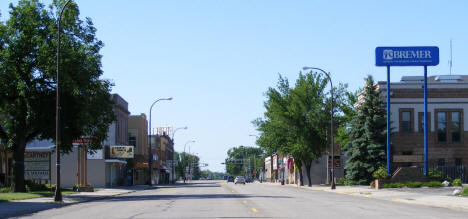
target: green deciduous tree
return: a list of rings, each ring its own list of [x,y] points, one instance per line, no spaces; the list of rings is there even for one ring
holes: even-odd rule
[[[384,107],[385,107],[373,78],[369,75],[366,79],[366,86],[360,94],[360,98],[362,98],[358,103],[356,114],[351,123],[349,134],[350,141],[345,145],[346,154],[348,160],[345,166],[346,174],[346,178],[359,184],[364,184],[369,183],[372,179],[372,173],[380,167],[385,165],[386,157],[386,113]]]
[[[177,160],[176,171],[176,177],[187,177],[190,171],[194,177],[195,178],[199,178],[200,176],[199,161],[199,157],[195,155],[183,152],[181,153],[175,152],[175,159]]]
[[[261,156],[263,153],[263,149],[256,147],[242,146],[234,147],[228,150],[227,154],[228,156],[225,163],[226,165],[226,173],[232,176],[243,175],[247,176],[252,177],[253,171],[259,171],[260,167],[263,167],[262,162]]]
[[[300,73],[295,85],[292,89],[287,80],[280,75],[277,88],[269,88],[266,94],[267,98],[264,104],[266,111],[263,118],[258,119],[252,122],[257,128],[261,135],[256,143],[261,146],[268,152],[278,152],[282,154],[292,156],[299,167],[305,166],[309,184],[311,186],[310,170],[312,161],[320,157],[325,151],[330,142],[327,137],[330,133],[330,103],[331,99],[327,97],[327,91],[326,86],[328,81],[323,75],[312,72],[306,74]],[[337,126],[340,126],[340,117],[342,97],[345,92],[346,85],[340,85],[333,90],[338,98],[334,100],[336,106],[335,110],[336,116]],[[300,171],[300,180],[302,186],[303,180],[302,171]]]
[[[25,191],[24,180],[24,153],[26,144],[35,139],[55,139],[56,68],[57,26],[56,13],[64,1],[57,0],[47,9],[38,0],[20,0],[17,6],[10,4],[10,18],[4,23],[0,23],[0,138],[13,151],[14,167],[13,179],[14,185],[14,191],[20,192]],[[84,136],[93,140],[89,149],[98,149],[106,137],[108,128],[114,117],[110,92],[112,86],[110,82],[99,78],[102,74],[100,50],[104,44],[95,37],[96,29],[90,19],[80,20],[78,6],[72,2],[65,11],[62,20],[63,28],[61,44],[61,90],[62,98],[61,131],[62,135],[61,152],[69,152],[72,148],[72,141]]]

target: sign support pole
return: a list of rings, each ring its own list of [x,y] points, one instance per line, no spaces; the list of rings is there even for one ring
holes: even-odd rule
[[[391,174],[391,146],[390,148],[391,140],[391,126],[390,120],[391,122],[390,116],[391,118],[390,105],[390,67],[391,66],[387,65],[387,172],[390,176]]]
[[[425,65],[424,68],[424,175],[427,176],[428,174],[428,126],[427,107],[427,65]]]

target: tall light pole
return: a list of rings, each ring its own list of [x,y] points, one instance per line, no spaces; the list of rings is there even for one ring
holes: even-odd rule
[[[58,19],[57,40],[57,58],[56,65],[57,63],[56,70],[56,84],[57,82],[56,89],[56,188],[54,196],[54,202],[62,202],[61,186],[60,181],[60,147],[61,143],[60,116],[61,107],[60,82],[59,78],[60,74],[60,48],[61,40],[60,42],[61,24],[61,19],[64,11],[67,6],[72,0],[68,0],[61,9]]]
[[[333,132],[334,134],[333,119],[334,110],[333,105],[333,101],[334,101],[332,80],[329,74],[325,71],[319,68],[311,67],[303,67],[303,70],[318,70],[325,74],[328,79],[330,82],[331,105],[330,114],[331,112],[331,122],[330,120],[331,128],[331,162],[332,160],[331,169],[331,189],[335,189],[336,187],[334,177],[334,139]]]
[[[184,161],[186,157],[186,152],[185,154],[187,144],[191,143],[195,143],[195,141],[194,140],[190,140],[186,142],[184,146],[184,151],[183,156],[184,154]],[[187,174],[184,174],[184,182],[185,184],[186,176],[185,175]],[[185,165],[183,168],[185,169]]]
[[[151,135],[152,134],[151,127],[152,114],[151,114],[153,106],[158,102],[162,100],[167,100],[169,101],[173,99],[172,97],[168,98],[162,98],[155,101],[153,103],[150,108],[149,115],[149,129],[148,127],[149,135],[149,149],[148,147],[149,155],[148,166],[149,176],[149,180],[148,185],[152,186],[152,162],[153,158],[152,153],[152,148],[151,144],[152,140]]]
[[[185,130],[189,128],[186,126],[184,127],[180,127],[175,129],[172,134],[173,149],[172,168],[172,181],[174,185],[175,181],[175,158],[174,154],[175,150],[174,144],[175,146],[174,136],[177,131],[181,129],[184,129]]]

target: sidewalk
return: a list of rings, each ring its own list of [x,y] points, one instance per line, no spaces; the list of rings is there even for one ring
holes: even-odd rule
[[[82,192],[63,196],[63,203],[55,203],[53,197],[45,197],[13,201],[0,203],[0,218],[4,218],[16,216],[20,216],[29,214],[40,211],[66,206],[73,204],[97,200],[103,199],[116,196],[135,192],[150,189],[154,189],[157,187],[152,187],[145,185],[137,186],[120,187],[112,188],[98,188],[97,187],[98,191],[92,192]]]
[[[424,205],[428,206],[448,208],[458,210],[468,211],[468,197],[453,196],[452,194],[454,190],[461,187],[422,188],[398,188],[375,190],[377,189],[372,189],[368,186],[337,186],[335,190],[331,190],[330,186],[326,185],[312,185],[312,187],[305,186],[299,187],[295,184],[287,184],[283,186],[288,186],[303,189],[307,189],[317,191],[322,191],[336,193],[346,195],[350,195],[377,199],[403,203]],[[263,182],[262,184],[273,186],[282,186],[278,183]]]

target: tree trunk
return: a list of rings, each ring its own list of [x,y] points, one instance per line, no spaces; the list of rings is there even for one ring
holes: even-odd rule
[[[26,143],[24,139],[20,139],[17,143],[18,144],[14,147],[13,154],[13,175],[12,173],[13,179],[13,191],[16,192],[26,192],[24,176],[24,155]]]
[[[302,171],[302,167],[300,167],[299,170],[300,186],[304,186],[303,177]]]
[[[308,186],[310,187],[312,186],[310,172],[311,167],[311,163],[310,161],[306,161],[305,164],[306,169],[306,173],[308,180]]]

